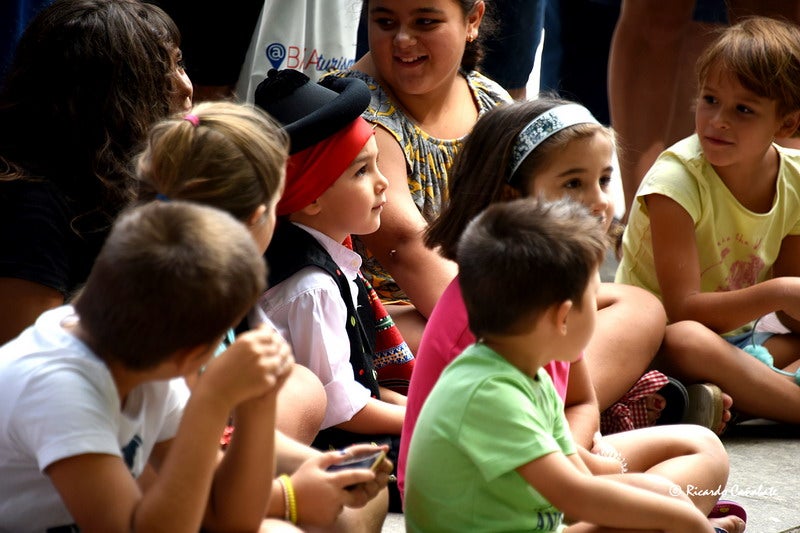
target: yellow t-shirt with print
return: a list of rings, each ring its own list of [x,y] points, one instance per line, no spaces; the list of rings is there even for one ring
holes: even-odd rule
[[[660,298],[661,294],[654,265],[649,215],[643,197],[652,194],[661,194],[674,200],[686,210],[694,224],[701,278],[701,292],[738,290],[771,278],[771,269],[778,255],[784,236],[800,234],[800,151],[774,145],[781,158],[772,209],[765,213],[754,213],[739,203],[704,156],[697,135],[692,135],[669,148],[661,154],[645,177],[637,192],[623,239],[623,257],[616,274],[616,281],[645,288]],[[724,335],[744,334],[753,324],[746,324]]]

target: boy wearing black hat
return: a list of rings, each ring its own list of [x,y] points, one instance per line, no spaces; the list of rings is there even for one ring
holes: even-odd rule
[[[330,89],[311,82],[298,71],[272,71],[256,90],[256,103],[282,122],[291,139],[291,153],[287,168],[285,191],[277,207],[280,219],[266,256],[270,267],[269,289],[260,300],[261,307],[293,349],[297,361],[311,369],[324,384],[328,403],[322,429],[313,445],[320,448],[339,448],[358,441],[377,440],[388,435],[395,451],[405,412],[405,397],[379,386],[373,361],[376,334],[375,319],[368,287],[359,273],[361,257],[344,244],[351,234],[368,234],[378,229],[388,183],[377,167],[377,148],[372,128],[360,115],[369,103],[369,90],[361,80],[335,79],[330,81]],[[392,498],[391,508],[399,510],[399,500]],[[398,352],[407,353],[407,347],[402,342]]]

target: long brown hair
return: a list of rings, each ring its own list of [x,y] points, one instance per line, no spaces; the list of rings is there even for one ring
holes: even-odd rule
[[[174,90],[174,55],[180,43],[179,31],[173,21],[159,7],[134,0],[56,0],[33,19],[20,40],[0,98],[0,180],[43,179],[52,182],[77,205],[78,217],[90,222],[73,221],[73,228],[96,229],[97,224],[108,225],[115,215],[133,199],[135,182],[130,159],[152,124],[168,115]]]
[[[534,100],[501,105],[490,110],[479,119],[454,161],[448,185],[449,199],[446,207],[428,228],[425,235],[425,245],[431,248],[439,248],[439,252],[448,259],[455,260],[458,240],[469,222],[489,205],[497,202],[510,200],[527,195],[530,191],[523,190],[528,180],[520,178],[535,175],[556,151],[574,139],[589,136],[600,130],[612,135],[609,129],[597,124],[578,124],[555,133],[542,142],[527,156],[514,173],[510,175],[510,159],[519,134],[526,125],[540,115],[555,107],[573,103],[562,99],[543,96]]]

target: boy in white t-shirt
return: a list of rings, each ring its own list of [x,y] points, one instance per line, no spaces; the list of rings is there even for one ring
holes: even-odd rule
[[[180,202],[156,202],[124,213],[115,225],[75,303],[46,312],[18,337],[0,349],[0,512],[1,531],[185,531],[197,532],[200,528],[256,530],[261,526],[274,474],[273,448],[275,397],[293,361],[289,348],[272,329],[264,327],[241,335],[223,357],[208,362],[225,333],[252,308],[265,286],[265,263],[243,224],[219,210]],[[238,428],[224,459],[220,457],[219,440],[232,411]],[[181,378],[208,363],[190,398]],[[158,474],[146,488],[136,482],[148,463]]]

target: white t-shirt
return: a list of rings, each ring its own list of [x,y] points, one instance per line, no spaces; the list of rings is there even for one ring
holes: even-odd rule
[[[365,407],[371,395],[370,391],[356,380],[350,360],[351,345],[346,331],[347,309],[335,280],[321,268],[310,266],[302,269],[283,281],[272,287],[263,295],[259,302],[265,313],[292,348],[296,361],[311,370],[320,379],[326,392],[327,406],[321,429],[334,426],[347,421]],[[355,282],[362,261],[358,254],[318,231],[300,224],[295,224],[315,238],[327,251],[349,281],[351,296],[356,308],[358,289]]]
[[[51,527],[70,525],[73,521],[49,479],[43,472],[46,467],[62,459],[90,453],[105,454],[122,457],[135,477],[140,476],[155,443],[171,439],[175,436],[189,392],[182,379],[147,383],[130,391],[123,411],[114,381],[106,366],[85,344],[61,327],[62,321],[75,315],[72,306],[64,306],[45,313],[17,338],[0,348],[0,531],[18,532],[29,531],[42,532]]]

